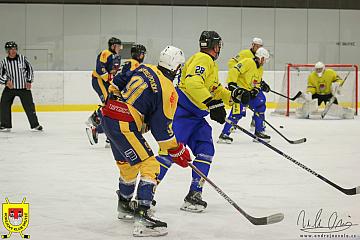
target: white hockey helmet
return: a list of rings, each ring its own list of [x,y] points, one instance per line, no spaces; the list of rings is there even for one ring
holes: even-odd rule
[[[255,44],[263,46],[263,42],[261,38],[254,37],[252,41],[252,44]]]
[[[185,62],[185,58],[184,54],[182,50],[176,47],[172,46],[168,46],[163,50],[161,51],[158,65],[163,67],[171,71],[175,71],[178,67],[178,66],[183,64]]]
[[[269,55],[268,49],[267,51],[264,47],[259,47],[261,48],[258,48],[255,54],[255,57],[260,58],[258,59],[264,58],[266,62],[270,57],[270,53]]]
[[[319,62],[316,63],[314,67],[315,69],[315,71],[319,77],[322,77],[323,73],[325,69],[325,64],[319,61]]]

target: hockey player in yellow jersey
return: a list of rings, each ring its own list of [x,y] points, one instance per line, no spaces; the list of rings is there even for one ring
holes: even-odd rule
[[[224,103],[231,105],[233,101],[247,103],[250,97],[249,91],[239,88],[234,88],[231,92],[221,85],[218,78],[218,66],[216,61],[219,56],[222,45],[222,40],[218,33],[214,31],[203,31],[199,39],[200,51],[189,58],[186,62],[182,70],[179,84],[177,90],[179,97],[178,106],[174,117],[173,128],[177,140],[187,145],[192,151],[195,157],[193,164],[203,173],[207,176],[215,151],[212,136],[212,129],[205,118],[210,112],[210,119],[222,124],[225,122],[226,112],[224,107]],[[192,179],[189,192],[185,198],[182,210],[194,212],[201,212],[207,207],[207,203],[202,200],[202,193],[203,181],[199,175],[193,171],[192,174]],[[157,158],[161,165],[160,173],[158,179],[162,180],[168,169],[172,165],[172,161],[166,156],[159,156]]]
[[[245,59],[256,59],[255,55],[257,50],[262,47],[263,43],[262,39],[255,37],[251,43],[251,48],[242,50],[235,57],[230,59],[228,63],[229,71],[229,75],[232,70],[232,75],[237,72],[232,68],[241,61]],[[256,79],[259,90],[258,98],[261,98],[261,102],[263,102],[264,107],[266,103],[266,98],[263,92],[269,92],[270,88],[267,84],[262,78],[263,74],[263,65],[258,65],[260,66],[257,68],[258,74],[256,74],[262,77],[260,79]],[[246,106],[239,104],[234,104],[228,118],[232,120],[236,124],[241,118],[246,116]],[[219,137],[218,143],[225,143],[229,144],[233,142],[233,138],[230,137],[232,129],[231,125],[227,123],[224,127],[222,132]],[[251,127],[256,129],[255,133],[269,139],[269,136],[265,135],[264,131],[266,126],[260,127],[256,127],[256,123],[261,121],[256,121],[258,117],[257,115],[263,115],[265,112],[257,112],[253,114],[251,123]],[[246,62],[251,65],[254,61],[247,60]],[[266,109],[260,109],[265,110]]]
[[[305,101],[303,105],[296,109],[296,116],[300,118],[309,118],[312,113],[316,113],[319,106],[323,103],[327,105],[331,98],[334,97],[333,105],[331,104],[325,114],[329,111],[328,115],[338,118],[348,118],[350,119],[354,117],[354,112],[350,109],[339,106],[337,98],[340,93],[340,88],[344,81],[340,77],[333,69],[326,68],[324,63],[320,62],[317,62],[314,67],[314,71],[309,74],[308,78],[306,94],[304,92],[301,96]]]
[[[315,69],[308,77],[307,89],[306,92],[307,94],[306,99],[318,99],[318,106],[323,102],[326,104],[335,93],[339,90],[339,86],[341,85],[343,81],[336,72],[332,69],[328,68],[326,69],[324,64],[321,62],[317,62],[315,65]],[[335,100],[334,104],[337,104],[337,100]]]
[[[254,58],[256,53],[257,49],[263,46],[263,42],[261,38],[256,37],[252,40],[251,44],[250,49],[246,49],[239,51],[239,52],[235,57],[231,58],[228,62],[228,68],[230,69],[236,65],[240,60],[247,58]]]
[[[264,48],[262,47],[257,49],[254,58],[245,58],[241,60],[235,65],[229,69],[227,81],[229,90],[233,89],[235,87],[241,87],[251,92],[251,99],[249,102],[249,106],[255,113],[253,117],[255,128],[255,135],[265,141],[269,141],[271,137],[264,133],[264,124],[266,105],[266,98],[262,91],[268,92],[270,89],[268,85],[262,80],[263,74],[263,65],[269,57],[269,52]],[[246,110],[244,106],[239,104],[234,104],[228,118],[236,124],[245,114]],[[231,130],[231,124],[226,123],[220,136],[219,137],[219,143],[231,143],[233,139],[229,137]]]

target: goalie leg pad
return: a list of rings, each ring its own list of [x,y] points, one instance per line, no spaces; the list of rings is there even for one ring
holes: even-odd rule
[[[341,119],[353,119],[355,114],[353,110],[351,109],[345,108],[341,106],[336,104],[332,104],[330,107],[329,111],[328,111],[327,115],[330,116]]]
[[[299,118],[309,118],[309,115],[312,113],[316,112],[318,109],[318,100],[316,99],[311,99],[313,100],[304,103],[301,107],[296,109],[296,116]]]

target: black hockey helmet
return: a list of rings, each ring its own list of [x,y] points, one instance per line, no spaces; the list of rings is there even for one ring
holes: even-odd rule
[[[132,44],[131,50],[131,54],[132,58],[136,60],[141,63],[142,61],[143,63],[144,57],[141,59],[140,60],[140,55],[143,54],[145,55],[146,53],[146,47],[144,45],[140,44],[134,44],[133,46]]]
[[[13,48],[18,49],[18,45],[13,41],[9,41],[5,43],[5,50],[7,51]]]
[[[213,47],[217,44],[219,44],[221,48],[222,44],[222,40],[220,36],[217,32],[213,31],[203,31],[201,34],[199,41],[200,48],[210,49],[215,48]]]
[[[108,45],[109,49],[110,49],[112,45],[117,44],[121,45],[122,43],[120,39],[113,37],[108,40]]]

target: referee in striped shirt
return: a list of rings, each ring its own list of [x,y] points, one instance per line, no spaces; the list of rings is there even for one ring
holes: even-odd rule
[[[31,129],[38,131],[42,131],[43,127],[39,124],[34,105],[31,89],[33,78],[33,69],[31,65],[28,61],[25,56],[17,53],[17,44],[12,41],[5,43],[5,49],[8,55],[7,57],[0,62],[0,83],[5,85],[0,102],[0,131],[10,131],[12,127],[11,114],[11,107],[16,96],[18,96],[25,111],[30,124]]]

